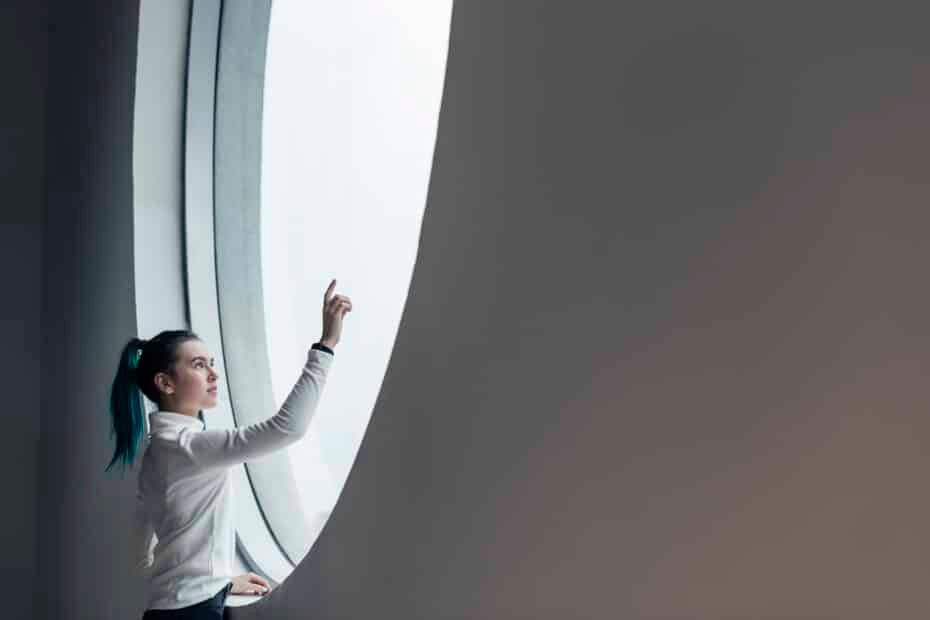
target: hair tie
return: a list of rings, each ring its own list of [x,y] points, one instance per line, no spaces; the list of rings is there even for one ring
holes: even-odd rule
[[[135,350],[130,353],[129,360],[129,364],[130,374],[134,377],[136,376],[142,352],[142,348],[146,342],[138,338],[137,341]]]

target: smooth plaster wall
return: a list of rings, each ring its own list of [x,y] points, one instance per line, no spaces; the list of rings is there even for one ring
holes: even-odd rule
[[[930,500],[925,492],[930,434],[927,343],[930,175],[930,45],[921,4],[709,2],[593,2],[468,0],[455,4],[447,78],[430,192],[412,287],[387,376],[354,469],[321,539],[283,587],[235,618],[691,618],[923,618],[930,612]]]
[[[3,267],[0,318],[0,385],[4,401],[3,432],[0,436],[0,471],[4,472],[3,503],[7,508],[0,513],[0,584],[16,584],[16,590],[5,595],[0,606],[0,617],[15,620],[32,618],[32,589],[35,568],[36,514],[40,427],[39,392],[50,385],[41,381],[39,360],[42,266],[43,157],[45,123],[44,104],[47,85],[46,26],[46,3],[42,1],[0,2],[0,65],[8,88],[0,100],[0,187],[4,188],[0,211],[0,263]]]
[[[133,180],[134,254],[136,313],[140,337],[151,338],[164,329],[176,329],[189,327],[185,289],[184,214],[184,159],[186,74],[191,0],[144,0],[139,3],[139,21],[133,116]]]
[[[132,122],[138,3],[119,0],[51,0],[49,8],[45,239],[41,353],[42,383],[41,407],[42,438],[40,479],[38,564],[34,618],[92,619],[141,617],[147,585],[129,571],[128,534],[135,486],[133,476],[104,475],[104,469],[112,455],[107,398],[122,347],[136,332],[133,261]]]

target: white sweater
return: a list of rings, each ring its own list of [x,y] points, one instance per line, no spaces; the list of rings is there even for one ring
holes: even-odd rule
[[[304,434],[316,409],[333,357],[331,353],[313,347],[298,380],[278,413],[263,421],[241,428],[206,430],[198,418],[174,412],[158,411],[149,415],[150,427],[140,467],[132,545],[136,567],[150,578],[150,592],[147,609],[176,609],[196,604],[214,596],[231,581],[234,550],[234,522],[229,471],[231,467],[281,449],[299,440]]]

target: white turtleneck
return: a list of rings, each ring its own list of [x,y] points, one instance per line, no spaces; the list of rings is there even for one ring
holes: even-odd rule
[[[149,415],[150,426],[139,472],[133,547],[136,567],[150,577],[150,595],[146,609],[177,609],[196,604],[214,596],[231,581],[234,549],[234,525],[229,468],[281,449],[297,441],[305,434],[318,403],[333,357],[332,353],[316,346],[310,350],[301,375],[279,411],[264,421],[240,428],[207,430],[198,418],[175,412],[159,411]]]

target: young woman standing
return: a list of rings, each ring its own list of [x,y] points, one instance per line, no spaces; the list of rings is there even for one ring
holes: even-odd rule
[[[315,411],[341,335],[343,318],[353,308],[348,296],[332,294],[337,280],[332,281],[323,296],[323,338],[312,346],[302,373],[278,412],[266,420],[242,428],[206,430],[198,412],[216,406],[218,377],[209,350],[196,334],[185,330],[161,332],[150,341],[133,338],[122,351],[120,363],[111,391],[110,404],[116,449],[107,471],[116,463],[127,469],[145,443],[139,472],[133,547],[137,567],[149,576],[149,600],[142,620],[220,619],[227,594],[264,594],[270,589],[267,581],[254,573],[232,576],[231,569],[235,546],[229,468],[282,449],[302,438]],[[142,393],[159,408],[149,416],[150,430],[145,438]]]

